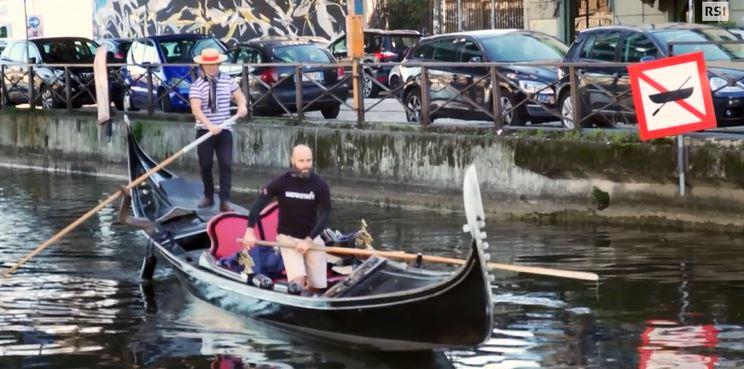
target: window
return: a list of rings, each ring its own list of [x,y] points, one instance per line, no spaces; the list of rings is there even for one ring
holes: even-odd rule
[[[142,55],[144,46],[140,40],[138,40],[133,42],[130,48],[128,55],[127,64],[142,64]]]
[[[567,46],[560,41],[552,37],[539,34],[529,33],[511,33],[509,34],[487,38],[480,40],[484,47],[489,60],[503,62],[533,61],[542,60],[561,60],[565,55],[568,49]]]
[[[451,39],[447,39],[445,40],[439,41],[436,45],[434,56],[434,60],[444,62],[453,62],[457,61],[457,44],[455,40]]]
[[[23,57],[25,53],[25,45],[22,41],[21,43],[17,43],[13,45],[11,50],[9,54],[9,58],[13,61],[20,62],[25,62],[24,57]]]
[[[431,59],[433,56],[434,48],[432,44],[428,43],[419,46],[414,50],[412,54],[414,58],[423,59]]]
[[[331,48],[333,55],[346,54],[347,52],[346,40],[345,36],[336,41],[338,42],[336,42]]]
[[[43,61],[47,63],[51,63],[48,61],[45,60],[47,59],[42,59],[41,55],[40,55],[39,51],[34,44],[30,43],[28,46],[28,51],[29,59],[34,58],[37,63],[41,63]]]
[[[418,40],[420,36],[411,36],[391,35],[384,49],[393,51],[397,53],[401,53],[408,48],[414,45]]]
[[[459,61],[464,62],[470,62],[471,59],[475,57],[480,57],[482,62],[482,54],[479,48],[475,42],[471,40],[461,40],[459,44]]]
[[[610,32],[608,33],[597,33],[591,36],[587,41],[581,53],[581,57],[587,59],[612,62],[614,59],[615,51],[620,38],[620,32]]]
[[[723,41],[736,40],[735,36],[726,30],[718,29],[683,29],[679,30],[666,30],[653,32],[653,36],[665,46],[673,45],[672,54],[677,55],[699,51],[704,53],[705,60],[736,60],[744,58],[744,45],[740,44],[717,45],[708,43],[711,41]],[[674,45],[677,42],[692,42],[691,44],[681,45]]]
[[[37,40],[33,41],[45,63],[93,63],[95,52],[97,45],[87,40],[79,39],[47,39],[45,40]],[[31,57],[36,57],[32,52]]]
[[[374,35],[364,34],[364,52],[368,54],[373,53],[380,51],[383,40],[383,36],[379,35]]]
[[[241,47],[238,52],[236,62],[241,64],[246,63],[255,64],[262,63],[262,59],[260,51],[252,48]]]
[[[324,50],[314,44],[310,45],[302,45],[282,46],[274,49],[274,58],[280,62],[287,63],[303,62],[312,63],[328,63],[332,62],[330,58]]]
[[[152,41],[148,41],[146,44],[143,44],[142,51],[142,62],[145,63],[160,64],[161,62],[156,47]]]
[[[636,32],[627,37],[624,46],[622,60],[624,62],[639,62],[642,58],[647,56],[658,57],[658,50],[651,40],[641,33]]]

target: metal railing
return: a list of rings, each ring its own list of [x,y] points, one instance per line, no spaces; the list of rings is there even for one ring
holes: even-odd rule
[[[248,101],[249,116],[264,114],[288,114],[302,124],[310,111],[319,110],[329,117],[339,114],[333,107],[356,113],[350,119],[363,126],[370,115],[380,112],[389,120],[389,101],[396,101],[395,109],[410,122],[416,122],[426,127],[434,120],[445,117],[488,120],[498,129],[527,122],[560,121],[566,128],[580,130],[584,126],[605,122],[608,126],[616,122],[634,123],[634,113],[626,68],[629,63],[562,63],[554,62],[492,63],[477,62],[463,63],[360,63],[357,75],[342,72],[353,67],[351,63],[325,64],[262,64],[222,65],[223,73],[228,73],[238,82]],[[83,104],[95,104],[96,97],[91,65],[2,64],[0,68],[0,100],[4,110],[10,104],[28,103],[32,107],[73,109]],[[153,115],[156,110],[189,112],[188,85],[199,73],[195,64],[137,65],[112,64],[108,66],[110,97],[117,107],[128,109],[146,109],[148,115]],[[349,101],[354,83],[361,92],[365,73],[393,69],[401,78],[389,85],[386,74],[379,80],[374,76],[367,76],[380,92],[378,99],[366,102],[360,95],[356,101]],[[174,77],[163,75],[163,68],[183,68]],[[537,77],[539,69],[544,76],[555,72],[555,78]],[[740,79],[732,83],[744,84]]]

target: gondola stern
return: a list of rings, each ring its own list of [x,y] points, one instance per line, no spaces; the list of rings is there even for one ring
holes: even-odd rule
[[[463,231],[471,234],[471,250],[469,262],[472,266],[471,272],[477,283],[473,284],[481,291],[480,295],[482,300],[477,302],[480,306],[484,306],[483,317],[485,323],[480,326],[484,327],[481,333],[481,339],[478,344],[485,342],[490,336],[493,323],[493,304],[490,284],[495,278],[490,274],[487,263],[491,255],[486,251],[490,245],[486,242],[485,221],[485,216],[481,194],[475,166],[471,165],[466,171],[463,182],[463,196],[464,206],[467,222],[463,227]]]

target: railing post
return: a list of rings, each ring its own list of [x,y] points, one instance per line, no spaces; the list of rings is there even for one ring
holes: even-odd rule
[[[7,97],[6,74],[6,65],[1,65],[0,68],[1,79],[0,82],[0,106],[4,112],[7,106]]]
[[[242,90],[246,100],[247,106],[246,105],[247,110],[247,114],[245,118],[248,120],[252,120],[252,115],[253,107],[250,100],[249,77],[249,73],[248,66],[243,64],[242,69],[242,73],[241,77],[242,81]]]
[[[492,93],[492,111],[494,119],[495,129],[500,130],[503,126],[503,122],[501,108],[501,101],[500,80],[496,71],[496,67],[492,65],[490,68],[490,74]]]
[[[294,78],[295,82],[295,102],[297,114],[298,123],[303,125],[304,118],[303,99],[302,92],[303,94],[302,86],[303,88],[302,73],[302,69],[301,65],[296,65]]]
[[[148,92],[147,101],[147,106],[148,116],[152,117],[154,114],[153,91],[152,69],[149,64],[147,67],[147,94]]]
[[[428,74],[428,68],[425,66],[421,66],[421,104],[420,117],[422,126],[427,127],[430,125],[430,118],[429,114],[430,104],[430,90]]]
[[[69,66],[65,66],[64,69],[65,94],[66,108],[67,112],[70,113],[72,112],[71,93],[70,79]]]
[[[29,100],[30,109],[35,109],[35,96],[36,98],[35,89],[35,82],[33,66],[29,65],[29,70],[28,68],[29,76],[28,75],[29,83]]]
[[[684,135],[680,134],[681,135],[677,135],[677,160],[679,183],[679,193],[681,197],[685,197],[686,193],[685,175],[686,169],[685,150]]]
[[[353,79],[352,81],[356,86],[356,101],[354,105],[356,109],[357,117],[357,128],[363,128],[365,123],[365,112],[363,90],[364,71],[363,71],[360,60],[355,60],[352,69],[356,71],[352,75]]]
[[[581,126],[580,103],[578,87],[578,83],[576,75],[576,70],[574,66],[569,66],[569,70],[570,90],[571,96],[570,96],[573,109],[572,110],[573,115],[571,118],[574,123],[574,129],[579,133],[581,133]]]

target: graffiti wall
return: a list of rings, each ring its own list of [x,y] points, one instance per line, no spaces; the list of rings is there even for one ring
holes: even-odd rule
[[[157,34],[190,33],[198,32],[215,36],[230,44],[266,35],[282,36],[287,35],[314,35],[332,39],[344,31],[345,23],[346,5],[339,0],[134,0],[94,0],[94,38],[130,38]]]

